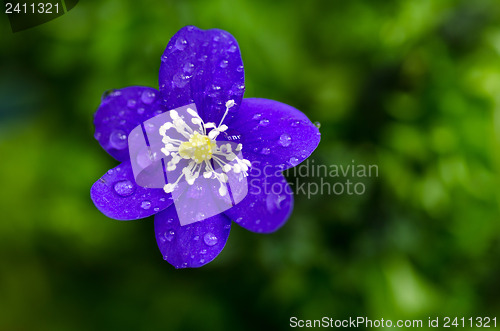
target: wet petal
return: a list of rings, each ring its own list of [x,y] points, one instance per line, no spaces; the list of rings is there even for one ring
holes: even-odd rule
[[[221,252],[225,245],[230,232],[231,220],[223,214],[217,215],[202,221],[183,226],[180,225],[175,207],[173,205],[155,216],[155,233],[158,246],[165,260],[176,268],[193,268],[200,267],[210,262]]]
[[[110,170],[99,179],[91,188],[91,198],[98,209],[106,216],[119,220],[132,220],[147,217],[157,213],[163,210],[172,204],[171,195],[166,193],[161,189],[144,188],[136,185],[129,160]]]
[[[105,93],[101,103],[94,116],[95,133],[95,137],[103,148],[112,156],[119,161],[125,161],[129,159],[128,142],[127,138],[132,129],[144,121],[161,113],[164,109],[160,101],[158,90],[149,87],[133,86],[115,90]]]
[[[159,84],[161,93],[168,110],[195,102],[200,115],[205,122],[212,122],[219,123],[225,110],[225,103],[229,100],[234,100],[236,104],[229,112],[226,118],[229,119],[234,116],[241,102],[244,91],[244,76],[243,65],[238,45],[234,37],[227,32],[218,29],[206,30],[201,30],[193,26],[187,26],[178,31],[171,39],[162,57],[159,76]]]
[[[310,156],[320,142],[320,134],[318,128],[301,112],[293,107],[273,100],[253,98],[244,99],[237,116],[227,125],[241,134],[241,141],[245,158],[274,166],[283,170],[296,166]]]
[[[249,189],[248,195],[239,203],[224,213],[239,225],[250,231],[261,233],[268,233],[276,231],[279,228],[288,220],[293,208],[293,193],[285,178],[279,171],[275,172],[270,167],[252,167],[248,177]]]

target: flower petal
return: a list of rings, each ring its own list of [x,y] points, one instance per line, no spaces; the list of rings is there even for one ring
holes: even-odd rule
[[[123,162],[129,159],[128,142],[127,138],[132,129],[146,120],[164,111],[158,91],[150,87],[134,86],[111,91],[104,95],[101,103],[94,116],[95,133],[95,137],[103,148],[112,156],[119,161]]]
[[[236,105],[229,111],[226,119],[230,119],[236,112],[241,102],[244,91],[244,76],[243,65],[238,45],[234,37],[227,32],[218,29],[206,30],[201,30],[193,26],[187,26],[178,31],[171,39],[163,54],[159,75],[159,84],[161,93],[168,110],[195,102],[200,116],[206,122],[212,122],[219,123],[225,111],[225,103],[230,100],[234,100]]]
[[[300,111],[288,105],[272,100],[255,98],[243,99],[243,101],[237,116],[227,125],[240,133],[244,156],[251,161],[257,161],[274,166],[283,170],[296,166],[310,155],[318,145],[320,140],[320,134],[318,128]]]
[[[293,206],[293,193],[289,185],[283,175],[279,172],[273,172],[267,167],[254,167],[251,168],[248,178],[249,188],[248,195],[239,203],[224,213],[235,222],[246,229],[254,232],[263,233],[267,233],[274,232],[284,224],[292,212]]]
[[[133,220],[147,217],[157,213],[166,208],[172,204],[171,194],[167,194],[161,189],[142,188],[135,183],[130,161],[127,161],[110,170],[99,179],[91,188],[91,198],[98,209],[106,216],[119,220]]]
[[[210,262],[221,252],[225,245],[230,232],[231,220],[222,214],[217,215],[202,221],[183,226],[180,225],[175,206],[172,206],[155,216],[155,233],[158,246],[165,260],[176,268],[193,268],[200,267]]]

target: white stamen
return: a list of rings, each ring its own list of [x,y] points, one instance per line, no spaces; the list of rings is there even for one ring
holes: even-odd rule
[[[164,123],[159,129],[159,133],[163,136],[162,141],[165,145],[160,151],[172,159],[166,163],[166,172],[176,170],[177,166],[182,159],[191,160],[181,171],[181,173],[175,182],[166,184],[164,187],[165,192],[170,193],[174,191],[183,176],[189,185],[193,185],[201,173],[205,179],[215,178],[220,182],[219,194],[224,197],[228,191],[226,185],[229,177],[225,174],[231,171],[246,178],[248,169],[251,164],[248,160],[239,158],[234,152],[230,143],[223,144],[218,146],[215,141],[219,134],[229,129],[226,124],[222,124],[230,108],[235,105],[234,100],[230,100],[225,103],[226,110],[218,126],[212,122],[205,123],[197,113],[191,108],[187,108],[187,113],[193,117],[185,120],[199,127],[195,130],[186,124],[183,118],[174,110],[170,111],[170,117],[173,121]],[[169,129],[174,129],[186,139],[173,139],[168,134]],[[216,172],[212,165],[212,160],[223,172]],[[234,149],[237,153],[242,149],[242,144],[238,144]],[[207,129],[212,129],[208,133]],[[228,160],[231,164],[227,163]]]

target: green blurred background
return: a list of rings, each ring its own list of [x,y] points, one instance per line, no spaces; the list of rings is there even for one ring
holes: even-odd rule
[[[5,14],[0,15],[0,330],[224,330],[287,329],[291,315],[310,320],[327,316],[339,319],[362,316],[374,319],[425,319],[438,316],[467,317],[500,315],[500,187],[500,3],[496,0],[463,1],[445,0],[285,1],[241,0],[187,1],[83,0],[71,12],[44,25],[13,34]],[[234,225],[226,247],[215,261],[200,269],[176,270],[163,260],[155,243],[152,218],[127,223],[108,219],[97,210],[89,198],[89,187],[108,169],[116,165],[93,138],[92,116],[105,90],[133,85],[157,86],[160,57],[170,37],[184,25],[228,30],[238,40],[245,65],[247,96],[275,99],[300,108],[311,120],[321,122],[322,142],[311,158],[317,164],[378,164],[380,177],[364,178],[367,193],[361,196],[337,195],[296,196],[295,210],[285,227],[271,235],[254,234]],[[344,178],[328,178],[331,184]]]

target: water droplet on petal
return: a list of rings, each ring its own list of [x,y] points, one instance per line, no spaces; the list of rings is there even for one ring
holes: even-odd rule
[[[143,201],[142,200],[141,207],[142,209],[146,210],[150,209],[151,205],[151,202],[147,200]]]
[[[291,126],[293,127],[297,127],[300,123],[300,121],[298,121],[294,120],[293,122],[292,120]]]
[[[136,100],[132,99],[129,99],[127,102],[127,107],[133,109],[131,108],[135,108],[137,103]]]
[[[238,218],[234,220],[236,223],[240,223],[241,222],[243,218],[241,217]]]
[[[110,146],[116,149],[121,150],[126,148],[128,143],[127,141],[127,137],[124,131],[120,130],[116,130],[111,133],[109,139]]]
[[[254,120],[259,120],[262,116],[262,114],[258,113],[256,114],[252,117]]]
[[[219,66],[222,68],[226,68],[228,66],[228,62],[227,60],[223,60],[221,61]]]
[[[229,230],[231,226],[232,225],[228,224],[223,227],[227,230]]]
[[[205,258],[204,260],[203,258],[199,260],[200,263],[204,263],[205,262]]]
[[[170,230],[166,232],[165,232],[164,236],[166,240],[170,242],[174,239],[175,235],[175,231],[174,230]]]
[[[262,126],[267,126],[269,124],[269,120],[268,119],[264,119],[262,120],[258,123]]]
[[[161,208],[155,207],[154,210],[156,212],[158,212],[160,209]]]
[[[197,235],[196,234],[193,238],[194,241],[198,241],[199,240],[199,236]]]
[[[286,147],[290,145],[291,143],[291,138],[289,134],[285,133],[281,135],[279,139],[279,144],[284,147]]]
[[[141,107],[137,109],[137,112],[140,116],[141,115],[145,112],[145,109]]]
[[[294,157],[291,157],[288,161],[290,165],[295,166],[296,166],[299,162],[298,158]]]
[[[191,76],[188,76],[182,73],[178,73],[173,76],[173,84],[175,87],[182,88],[188,83]]]
[[[245,90],[245,85],[242,83],[236,83],[232,85],[231,90],[231,94],[236,95],[243,95]]]
[[[238,66],[236,70],[238,71],[236,72],[243,72],[244,68],[241,64],[240,66]]]
[[[237,49],[236,45],[233,45],[229,47],[227,51],[231,53],[234,53]]]
[[[266,206],[269,212],[272,214],[282,208],[281,203],[282,201],[286,199],[286,195],[280,195],[271,193],[267,195],[266,200]]]
[[[321,123],[319,121],[315,121],[317,122],[314,122],[314,125],[319,129],[321,127]]]
[[[189,73],[193,72],[194,68],[194,64],[193,64],[189,62],[187,63],[183,66],[183,68],[184,72]]]
[[[200,252],[200,254],[206,254],[207,252],[207,250],[206,249],[202,249]]]
[[[99,132],[95,132],[94,137],[96,140],[99,140],[101,136],[101,133]]]
[[[213,233],[209,232],[204,235],[204,242],[209,246],[213,246],[218,243],[218,239]]]
[[[218,42],[220,39],[220,37],[218,36],[214,36],[213,39],[214,42]]]
[[[166,62],[168,58],[168,56],[166,55],[162,55],[161,58],[161,62]]]
[[[261,149],[260,153],[264,155],[269,155],[270,153],[270,148],[266,147],[265,147]]]
[[[143,92],[141,96],[141,101],[145,104],[150,104],[154,101],[156,97],[156,93],[153,91],[147,90]]]
[[[123,180],[116,182],[114,185],[114,189],[117,194],[123,197],[129,196],[134,193],[135,189],[135,185],[129,180]]]
[[[114,172],[114,170],[113,169],[109,169],[107,172],[108,175],[112,175]]]
[[[182,37],[180,37],[176,40],[175,45],[175,47],[179,50],[184,50],[188,43],[186,39]]]
[[[260,224],[261,220],[259,219],[258,218],[255,222],[255,224]]]

